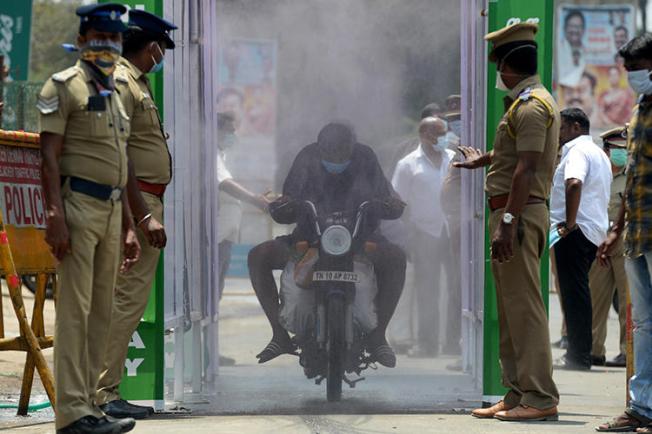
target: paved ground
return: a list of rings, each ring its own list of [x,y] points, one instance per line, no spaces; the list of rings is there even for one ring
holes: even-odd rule
[[[455,358],[419,359],[400,358],[398,369],[373,371],[356,389],[345,391],[345,401],[334,405],[325,402],[323,386],[315,386],[303,378],[295,359],[288,356],[263,367],[253,364],[253,356],[268,340],[264,320],[250,295],[225,296],[223,308],[224,320],[221,325],[221,340],[224,353],[236,358],[237,366],[222,370],[219,387],[220,394],[207,404],[196,406],[191,416],[163,416],[137,423],[136,433],[286,433],[495,433],[592,433],[594,426],[621,411],[624,404],[625,385],[623,369],[599,368],[587,373],[556,371],[555,378],[562,394],[560,422],[552,423],[515,424],[472,419],[467,410],[475,405],[473,387],[468,376],[451,372],[445,369]],[[0,428],[17,433],[53,433],[52,414],[49,410],[35,412],[27,419],[13,417],[14,410],[0,410]],[[0,400],[16,399],[24,354],[4,352],[0,356]],[[551,298],[551,333],[554,340],[558,339],[560,318],[557,297]],[[609,321],[608,356],[612,357],[617,349],[617,322],[613,314]],[[5,290],[3,300],[5,316],[11,312]],[[47,308],[47,322],[52,323],[52,305]],[[17,331],[7,320],[7,336]],[[243,345],[243,336],[249,337]],[[460,399],[451,401],[451,395]],[[555,350],[556,357],[563,353]],[[28,423],[32,426],[16,427]]]

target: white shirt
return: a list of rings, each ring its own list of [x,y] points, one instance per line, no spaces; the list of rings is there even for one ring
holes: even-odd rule
[[[583,135],[569,142],[563,146],[561,160],[554,174],[551,198],[551,206],[550,219],[553,226],[566,220],[565,187],[566,180],[573,178],[582,181],[581,197],[576,221],[580,229],[586,238],[598,247],[606,237],[609,224],[608,211],[612,174],[610,161],[603,150],[594,143],[591,135]]]
[[[220,189],[218,197],[218,243],[226,240],[234,242],[237,241],[242,213],[240,201],[221,190]],[[217,161],[217,176],[219,185],[225,181],[233,178],[225,163],[224,153],[219,150]]]
[[[393,187],[407,204],[407,220],[421,230],[435,237],[439,237],[445,224],[445,217],[440,205],[440,196],[442,187],[451,161],[455,155],[454,151],[448,149],[441,153],[441,162],[438,168],[425,153],[421,144],[416,150],[406,156],[398,162],[392,180]]]

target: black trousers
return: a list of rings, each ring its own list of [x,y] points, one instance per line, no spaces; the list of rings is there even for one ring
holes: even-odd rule
[[[577,229],[558,241],[554,247],[557,270],[562,304],[566,321],[568,340],[568,348],[566,356],[570,362],[587,367],[591,367],[592,331],[592,308],[589,284],[589,270],[595,258],[597,247],[585,237],[581,230]]]

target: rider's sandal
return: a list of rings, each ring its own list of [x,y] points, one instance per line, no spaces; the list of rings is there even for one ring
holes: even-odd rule
[[[370,356],[371,359],[386,367],[392,368],[396,366],[396,357],[394,352],[391,347],[387,344],[381,344],[373,349]]]
[[[284,347],[280,344],[273,340],[264,348],[264,350],[255,357],[259,358],[258,363],[261,364],[274,359],[279,356],[285,354],[297,355],[296,351],[296,347],[290,343],[289,346]]]

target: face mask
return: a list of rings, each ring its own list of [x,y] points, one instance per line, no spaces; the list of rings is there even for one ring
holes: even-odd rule
[[[496,83],[495,87],[496,87],[497,90],[504,91],[508,91],[511,90],[507,87],[502,79],[502,76],[500,72],[497,72]]]
[[[444,152],[447,148],[448,150],[449,143],[449,139],[448,135],[444,135],[437,138],[437,142],[433,144],[432,145],[433,149],[438,152]]]
[[[352,160],[348,160],[342,163],[335,163],[327,161],[322,159],[321,162],[322,165],[327,172],[331,174],[340,174],[344,172],[349,166]]]
[[[461,120],[454,120],[449,123],[449,127],[452,133],[453,132],[457,137],[461,137]]]
[[[165,60],[164,55],[158,44],[155,44],[161,54],[161,61],[157,62],[155,58],[151,56],[153,63],[153,65],[149,72],[151,73],[155,73],[159,72],[163,69],[164,61]]]
[[[89,40],[81,49],[80,58],[95,65],[104,75],[109,76],[115,71],[116,64],[122,53],[122,47],[121,43],[117,43],[109,40]]]
[[[626,149],[610,149],[610,159],[614,166],[618,167],[622,167],[626,165],[628,156]]]
[[[233,133],[226,133],[219,143],[219,148],[223,150],[231,149],[232,148],[236,146],[239,142],[237,136]]]
[[[630,86],[636,93],[645,95],[652,94],[652,82],[650,79],[650,71],[642,69],[644,70],[628,71],[628,81]]]

